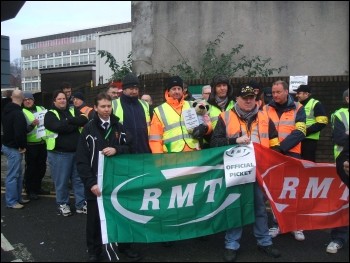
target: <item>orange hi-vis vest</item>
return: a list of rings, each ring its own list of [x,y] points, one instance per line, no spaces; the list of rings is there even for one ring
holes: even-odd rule
[[[227,138],[237,138],[246,135],[250,137],[252,142],[258,143],[266,147],[274,146],[276,145],[270,145],[269,134],[269,119],[265,112],[259,111],[256,119],[251,125],[250,130],[247,130],[247,123],[243,121],[231,110],[223,112],[220,114],[226,126],[226,134]]]
[[[268,116],[274,123],[278,132],[279,140],[281,142],[294,130],[296,129],[296,125],[295,120],[297,111],[303,106],[299,103],[294,101],[296,108],[283,113],[280,118],[278,116],[276,110],[272,107],[268,105],[265,107],[266,113],[267,111]],[[289,150],[289,151],[294,153],[301,154],[301,142],[298,143],[298,144]]]

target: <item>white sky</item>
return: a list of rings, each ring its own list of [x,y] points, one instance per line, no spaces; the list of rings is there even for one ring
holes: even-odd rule
[[[9,36],[10,40],[10,62],[21,57],[21,40],[30,38],[91,28],[116,24],[131,22],[131,1],[26,1],[15,18],[1,22],[1,35]]]

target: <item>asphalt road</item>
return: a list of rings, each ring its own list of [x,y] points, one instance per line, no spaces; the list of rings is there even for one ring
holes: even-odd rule
[[[5,207],[4,196],[2,192],[1,203],[1,225],[2,241],[1,262],[8,262],[18,260],[25,262],[79,262],[86,261],[87,257],[85,242],[85,215],[75,214],[69,218],[56,215],[54,196],[46,196],[37,201],[33,201],[20,210],[9,209]],[[325,250],[329,240],[329,230],[305,231],[306,241],[298,242],[289,234],[280,235],[274,239],[274,243],[281,251],[282,257],[277,259],[269,258],[257,249],[251,226],[245,226],[241,243],[241,248],[237,260],[239,262],[349,262],[349,247],[342,248],[337,254],[327,254]],[[142,262],[222,262],[222,257],[224,250],[224,233],[220,233],[208,236],[204,239],[193,239],[174,242],[172,247],[163,247],[161,243],[139,244],[133,245],[143,256]],[[3,251],[3,245],[6,238],[13,250]],[[118,253],[121,262],[128,262],[127,258],[122,254]],[[108,257],[103,261],[108,262]]]

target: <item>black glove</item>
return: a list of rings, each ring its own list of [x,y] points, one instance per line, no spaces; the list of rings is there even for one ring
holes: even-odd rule
[[[207,133],[208,129],[208,126],[204,125],[205,124],[200,124],[200,125],[194,128],[192,134],[192,135],[194,139],[198,139],[203,138],[203,136]]]
[[[282,154],[284,153],[280,146],[275,146],[271,147],[271,149]]]

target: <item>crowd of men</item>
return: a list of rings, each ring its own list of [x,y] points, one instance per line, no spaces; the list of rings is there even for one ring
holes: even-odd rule
[[[87,214],[86,241],[89,262],[99,261],[103,255],[100,220],[97,202],[97,197],[101,196],[101,189],[97,182],[97,173],[99,152],[107,156],[121,154],[189,152],[201,150],[200,140],[204,139],[210,147],[242,144],[257,143],[285,155],[314,162],[321,130],[325,128],[328,122],[324,107],[317,99],[313,98],[310,86],[301,84],[296,91],[296,101],[289,93],[288,83],[280,80],[273,83],[271,87],[262,88],[259,83],[252,81],[234,89],[228,77],[223,75],[215,76],[210,84],[203,87],[202,96],[210,105],[208,113],[210,120],[197,126],[190,133],[182,113],[192,107],[193,96],[188,90],[188,85],[178,76],[171,77],[167,80],[164,91],[164,103],[154,107],[151,97],[147,94],[140,95],[140,82],[135,74],[129,73],[124,78],[120,86],[110,85],[105,92],[98,93],[94,101],[94,105],[86,105],[84,93],[78,92],[72,94],[72,86],[67,82],[62,83],[61,89],[54,91],[50,110],[36,105],[33,94],[19,90],[13,91],[10,103],[5,107],[2,119],[4,135],[2,149],[8,160],[6,183],[6,207],[14,209],[21,209],[30,201],[40,199],[40,195],[50,193],[40,187],[46,171],[46,159],[49,165],[56,192],[56,203],[58,214],[67,217],[74,213]],[[347,106],[334,112],[331,122],[333,131],[334,151],[338,172],[343,182],[348,185],[349,99],[348,89],[344,91],[343,98]],[[264,192],[256,182],[254,188],[255,217],[254,232],[259,250],[271,257],[278,258],[282,254],[273,244],[272,239],[280,233],[276,218],[269,229]],[[223,259],[227,262],[234,262],[238,254],[242,232],[242,227],[227,230],[225,237],[225,251]],[[331,241],[327,247],[327,253],[335,253],[348,242],[348,226],[332,229]],[[133,249],[130,242],[118,245],[119,252],[124,253],[132,260],[139,260],[142,256]],[[292,232],[295,239],[299,241],[305,240],[303,230],[298,229]],[[74,193],[75,205],[73,210],[69,201],[70,184]],[[24,179],[22,180],[22,157],[25,157]],[[25,199],[22,195],[23,185],[29,199]]]

